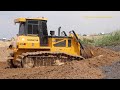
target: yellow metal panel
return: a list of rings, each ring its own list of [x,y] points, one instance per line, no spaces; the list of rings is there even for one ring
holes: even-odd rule
[[[80,50],[79,46],[80,48],[79,44],[74,40],[76,39],[71,39],[71,47],[68,47],[68,38],[60,38],[64,40],[60,40],[62,41],[66,40],[66,47],[54,47],[54,44],[56,44],[55,40],[56,42],[56,39],[60,39],[58,38],[51,38],[52,45],[51,50],[53,52],[61,52],[70,54],[75,55],[80,55]],[[59,42],[60,42],[60,41],[59,40]],[[58,43],[58,42],[57,41],[57,43]]]
[[[18,18],[14,20],[15,23],[24,22],[26,22],[26,19],[24,18]]]
[[[27,48],[25,49],[30,48],[39,48],[40,47],[39,44],[39,38],[38,37],[34,37],[33,35],[33,37],[27,36],[19,36],[19,42],[18,40],[19,43],[18,44],[19,48]]]
[[[49,45],[44,47],[45,46],[40,47],[40,41],[38,36],[19,36],[18,38],[17,45],[18,43],[18,48],[21,49],[50,49],[50,46]]]
[[[61,52],[70,54],[74,55],[78,55],[79,57],[80,53],[80,46],[78,42],[76,42],[75,38],[71,38],[71,47],[68,47],[68,42],[69,38],[61,38],[59,39],[64,39],[60,41],[66,40],[66,47],[56,47],[53,45],[59,42],[55,42],[57,41],[55,40],[60,38],[49,38],[48,41],[48,43],[49,41],[48,46],[41,47],[40,45],[40,41],[38,36],[19,36],[18,45],[18,49],[27,49],[25,50],[29,49],[34,50],[35,49],[39,49],[37,50],[42,49],[50,49],[51,52]],[[26,45],[24,45],[25,42]]]
[[[35,20],[49,20],[47,18],[43,18],[37,17],[39,18],[25,18],[29,20],[29,19],[32,20],[30,19]]]
[[[15,23],[26,22],[26,20],[47,20],[47,18],[18,18],[14,20]]]

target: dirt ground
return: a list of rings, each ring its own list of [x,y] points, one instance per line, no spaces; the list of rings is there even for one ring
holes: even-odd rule
[[[114,62],[110,65],[105,65],[107,66],[100,67],[105,75],[107,75],[103,78],[106,79],[120,79],[120,61],[115,61],[117,62]],[[109,49],[117,52],[120,53],[120,45],[116,45],[118,46],[108,46],[104,47]]]
[[[105,75],[104,79],[120,79],[120,61],[116,62],[115,62],[111,65],[102,67],[100,68],[104,71],[103,72],[106,76]]]
[[[103,48],[107,48],[117,52],[120,52],[120,45],[115,45],[117,46],[112,45],[114,46],[106,46]]]
[[[111,69],[112,68],[106,69],[106,67],[112,67],[110,66],[117,62],[120,62],[120,53],[109,49],[97,47],[91,47],[94,53],[94,57],[92,58],[87,59],[79,61],[74,61],[64,64],[66,65],[58,66],[46,66],[48,67],[42,66],[38,68],[27,69],[23,68],[15,68],[9,69],[11,68],[5,68],[7,67],[6,60],[8,58],[6,58],[9,53],[9,52],[6,47],[0,47],[0,79],[103,79],[112,78],[116,76],[114,75],[110,77],[108,76],[110,76],[112,72],[116,73],[118,69]],[[120,76],[118,77],[117,75],[117,78],[120,78]],[[110,71],[109,70],[112,70],[114,71]],[[113,66],[112,66],[113,68],[115,67]],[[108,70],[109,72],[107,74]],[[117,65],[119,65],[118,63]],[[117,68],[116,66],[115,68]]]

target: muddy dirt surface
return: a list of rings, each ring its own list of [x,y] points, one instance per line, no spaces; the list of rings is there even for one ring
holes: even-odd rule
[[[102,79],[120,79],[120,61],[116,62],[111,65],[102,67],[100,68],[102,69],[104,74],[107,75]]]
[[[103,72],[106,76],[105,75],[104,79],[120,79],[120,61],[116,62],[115,62],[111,65],[102,67],[100,68],[104,71]]]
[[[0,52],[2,58],[0,64],[0,79],[101,79],[106,78],[110,75],[103,72],[106,70],[100,67],[110,66],[115,62],[116,62],[120,61],[120,54],[117,52],[111,50],[98,47],[91,47],[94,53],[94,57],[89,59],[87,59],[80,61],[74,61],[64,64],[66,65],[58,66],[46,66],[48,67],[43,66],[36,68],[29,69],[21,68],[15,68],[9,69],[11,68],[7,68],[6,69],[7,65],[5,61],[6,61],[6,57],[9,53],[9,51],[4,49],[0,49],[5,51],[4,53]]]
[[[66,64],[68,65],[60,66],[53,66],[43,67],[28,69],[7,69],[1,68],[0,71],[0,78],[7,79],[73,79],[88,78],[102,78],[103,76],[101,75],[101,71],[99,69],[93,68],[91,66],[91,68],[85,64],[81,65],[82,66],[78,65],[81,63],[79,62],[75,62],[77,61]],[[83,68],[84,66],[84,70]]]
[[[104,79],[120,79],[120,58],[119,61],[114,62],[110,65],[105,65],[107,66],[100,67],[105,75]],[[117,46],[107,46],[103,47],[117,52],[120,53],[120,45],[115,45]]]
[[[117,52],[120,52],[120,45],[115,45],[117,46],[112,45],[114,46],[106,46],[103,48],[107,48],[113,50]]]

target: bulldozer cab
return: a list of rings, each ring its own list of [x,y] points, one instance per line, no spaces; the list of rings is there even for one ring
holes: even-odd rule
[[[22,36],[20,35],[27,36],[38,36],[40,40],[40,46],[48,46],[48,38],[47,23],[47,19],[45,18],[19,18],[14,20],[15,23],[19,23],[19,31],[18,36]]]

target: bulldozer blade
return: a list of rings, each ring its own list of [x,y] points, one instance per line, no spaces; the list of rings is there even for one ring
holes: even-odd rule
[[[94,54],[92,50],[91,50],[89,46],[84,46],[84,49],[81,49],[81,54],[84,58],[88,59],[86,58],[92,58]]]

